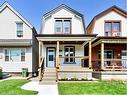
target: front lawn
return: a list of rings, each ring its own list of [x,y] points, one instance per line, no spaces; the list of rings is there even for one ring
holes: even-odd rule
[[[32,91],[28,91],[21,89],[21,86],[30,81],[26,80],[7,80],[5,81],[0,82],[0,95],[37,95],[37,92]]]
[[[59,91],[60,95],[127,95],[127,83],[120,81],[97,81],[99,82],[94,82],[78,83],[59,83]]]

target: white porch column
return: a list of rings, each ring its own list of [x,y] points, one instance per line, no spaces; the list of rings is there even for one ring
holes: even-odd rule
[[[101,43],[101,70],[104,70],[104,43]]]
[[[89,41],[89,67],[90,69],[92,64],[91,59],[91,53],[92,55],[91,50],[92,52],[91,48],[92,50],[91,45],[91,41]]]
[[[58,81],[58,73],[59,61],[59,41],[57,41],[57,45],[56,56],[56,81]]]
[[[57,45],[56,56],[56,67],[60,66],[59,65],[59,41],[57,41]]]

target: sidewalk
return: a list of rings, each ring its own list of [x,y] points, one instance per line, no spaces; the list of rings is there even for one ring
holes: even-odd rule
[[[32,81],[28,83],[27,83],[21,87],[21,88],[25,90],[29,90],[38,91],[38,95],[59,95],[58,92],[58,88],[57,84],[51,85],[39,85],[39,82],[37,81]]]

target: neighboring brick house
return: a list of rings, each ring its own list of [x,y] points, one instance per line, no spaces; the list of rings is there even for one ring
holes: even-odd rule
[[[87,34],[98,34],[98,35],[94,41],[92,43],[92,57],[93,69],[95,70],[99,69],[100,70],[109,71],[114,70],[116,71],[115,73],[120,73],[118,71],[124,70],[125,72],[127,69],[127,12],[123,10],[116,6],[113,6],[95,16],[88,26],[87,29]],[[119,76],[115,75],[117,76],[116,78],[122,79],[122,78],[124,79],[122,75],[126,75],[127,78],[127,71],[126,74],[119,74]],[[107,75],[113,75],[113,73],[111,72],[109,73],[107,73]],[[109,77],[103,77],[101,78],[108,79]],[[112,77],[110,76],[110,78],[115,78],[116,77]]]

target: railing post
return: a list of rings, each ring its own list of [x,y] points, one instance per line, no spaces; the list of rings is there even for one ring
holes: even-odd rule
[[[101,70],[104,70],[104,43],[101,43]]]
[[[89,41],[89,69],[91,69],[91,63],[92,65],[91,60],[91,53],[92,55],[91,50],[92,52],[91,47],[91,41]]]

